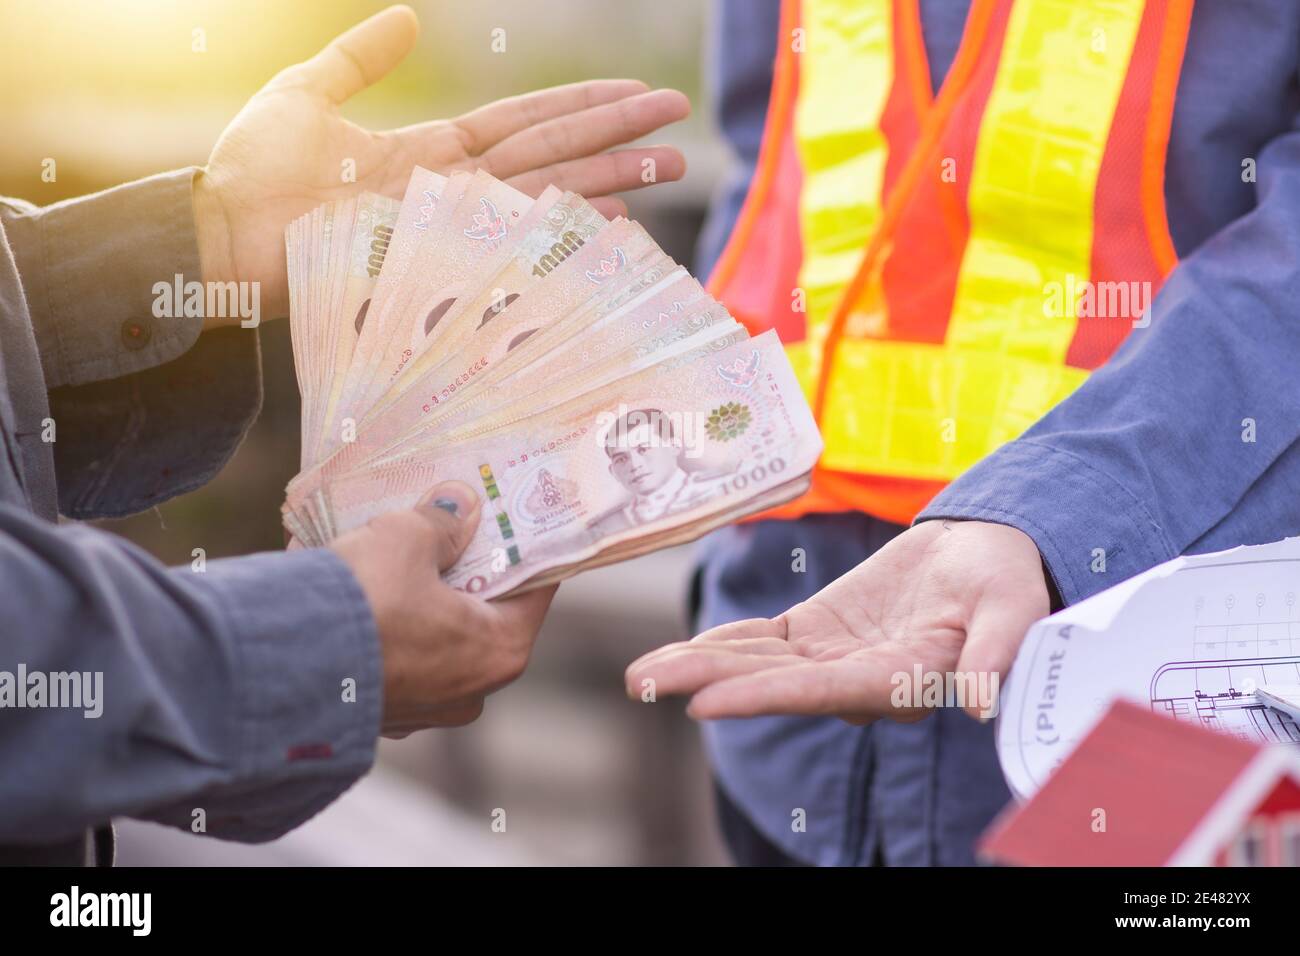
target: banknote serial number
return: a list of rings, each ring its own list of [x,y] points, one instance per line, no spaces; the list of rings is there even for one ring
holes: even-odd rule
[[[434,395],[430,396],[430,401],[423,405],[423,411],[427,412],[449,398],[453,394],[461,387],[468,383],[472,378],[486,367],[489,360],[484,356],[474,363],[470,368],[463,372]]]
[[[584,425],[575,429],[566,435],[559,436],[542,445],[535,448],[530,452],[524,452],[517,458],[508,458],[508,467],[512,468],[528,462],[530,457],[535,458],[558,450],[587,435],[589,428]]]

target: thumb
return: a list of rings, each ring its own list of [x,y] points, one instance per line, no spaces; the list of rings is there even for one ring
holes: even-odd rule
[[[472,540],[479,522],[481,507],[479,497],[469,485],[458,481],[448,481],[435,486],[416,505],[415,511],[432,525],[435,533],[434,544],[437,565],[440,572],[445,571],[455,563]]]
[[[399,5],[385,9],[339,35],[315,56],[294,68],[297,78],[313,91],[326,97],[339,105],[387,74],[413,50],[419,31],[418,18],[409,6]]]

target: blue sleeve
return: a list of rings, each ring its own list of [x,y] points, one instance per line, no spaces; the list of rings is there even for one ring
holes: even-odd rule
[[[695,274],[707,277],[733,230],[757,164],[772,82],[780,15],[780,0],[717,0],[713,6],[709,48],[709,80],[713,115],[718,128],[727,143],[732,164],[715,195],[697,245]]]
[[[0,844],[52,843],[121,815],[192,828],[201,819],[208,834],[250,842],[275,838],[314,815],[367,771],[373,760],[382,704],[381,663],[374,625],[365,596],[347,566],[327,549],[256,555],[170,570],[121,538],[89,527],[52,525],[0,504],[0,592],[8,596],[0,630]]]
[[[1153,303],[1150,327],[1134,329],[1114,357],[1021,437],[987,457],[936,497],[917,520],[948,517],[993,521],[1017,527],[1035,540],[1065,601],[1071,603],[1183,552],[1276,539],[1300,526],[1300,388],[1295,384],[1300,352],[1300,135],[1294,130],[1271,141],[1258,155],[1257,207],[1210,238],[1176,267]]]

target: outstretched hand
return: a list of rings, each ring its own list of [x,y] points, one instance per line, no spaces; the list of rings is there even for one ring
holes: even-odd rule
[[[900,704],[896,689],[914,676],[918,663],[924,675],[1005,675],[1031,623],[1049,613],[1049,598],[1040,556],[1033,540],[1015,528],[991,523],[928,521],[907,530],[870,558],[810,598],[775,618],[739,621],[704,632],[691,641],[669,645],[638,659],[625,672],[628,695],[640,698],[651,680],[656,695],[693,695],[687,712],[701,719],[775,714],[834,715],[857,724],[883,717],[904,721],[921,719],[929,711],[908,693]],[[965,709],[974,716],[987,716],[997,701],[966,700]]]
[[[623,213],[622,202],[609,194],[643,186],[643,160],[653,160],[654,181],[674,181],[684,173],[684,159],[674,147],[651,146],[606,150],[631,142],[690,113],[686,96],[674,90],[651,91],[635,80],[593,80],[500,100],[452,120],[435,120],[392,130],[372,132],[342,118],[339,105],[390,72],[415,46],[419,22],[411,8],[396,5],[344,32],[311,59],[283,70],[250,100],[221,135],[195,188],[195,208],[204,280],[260,282],[262,309],[271,317],[288,311],[283,231],[290,221],[321,204],[365,189],[400,199],[415,164],[443,172],[484,170],[533,196],[550,184],[585,195],[607,216]]]

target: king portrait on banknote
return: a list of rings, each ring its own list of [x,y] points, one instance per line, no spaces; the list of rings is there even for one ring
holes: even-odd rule
[[[600,534],[611,534],[656,521],[701,504],[708,498],[722,490],[725,474],[687,470],[687,451],[668,414],[657,408],[636,409],[616,419],[602,442],[610,461],[609,471],[614,480],[627,491],[629,498],[623,503],[588,522],[588,529]]]

